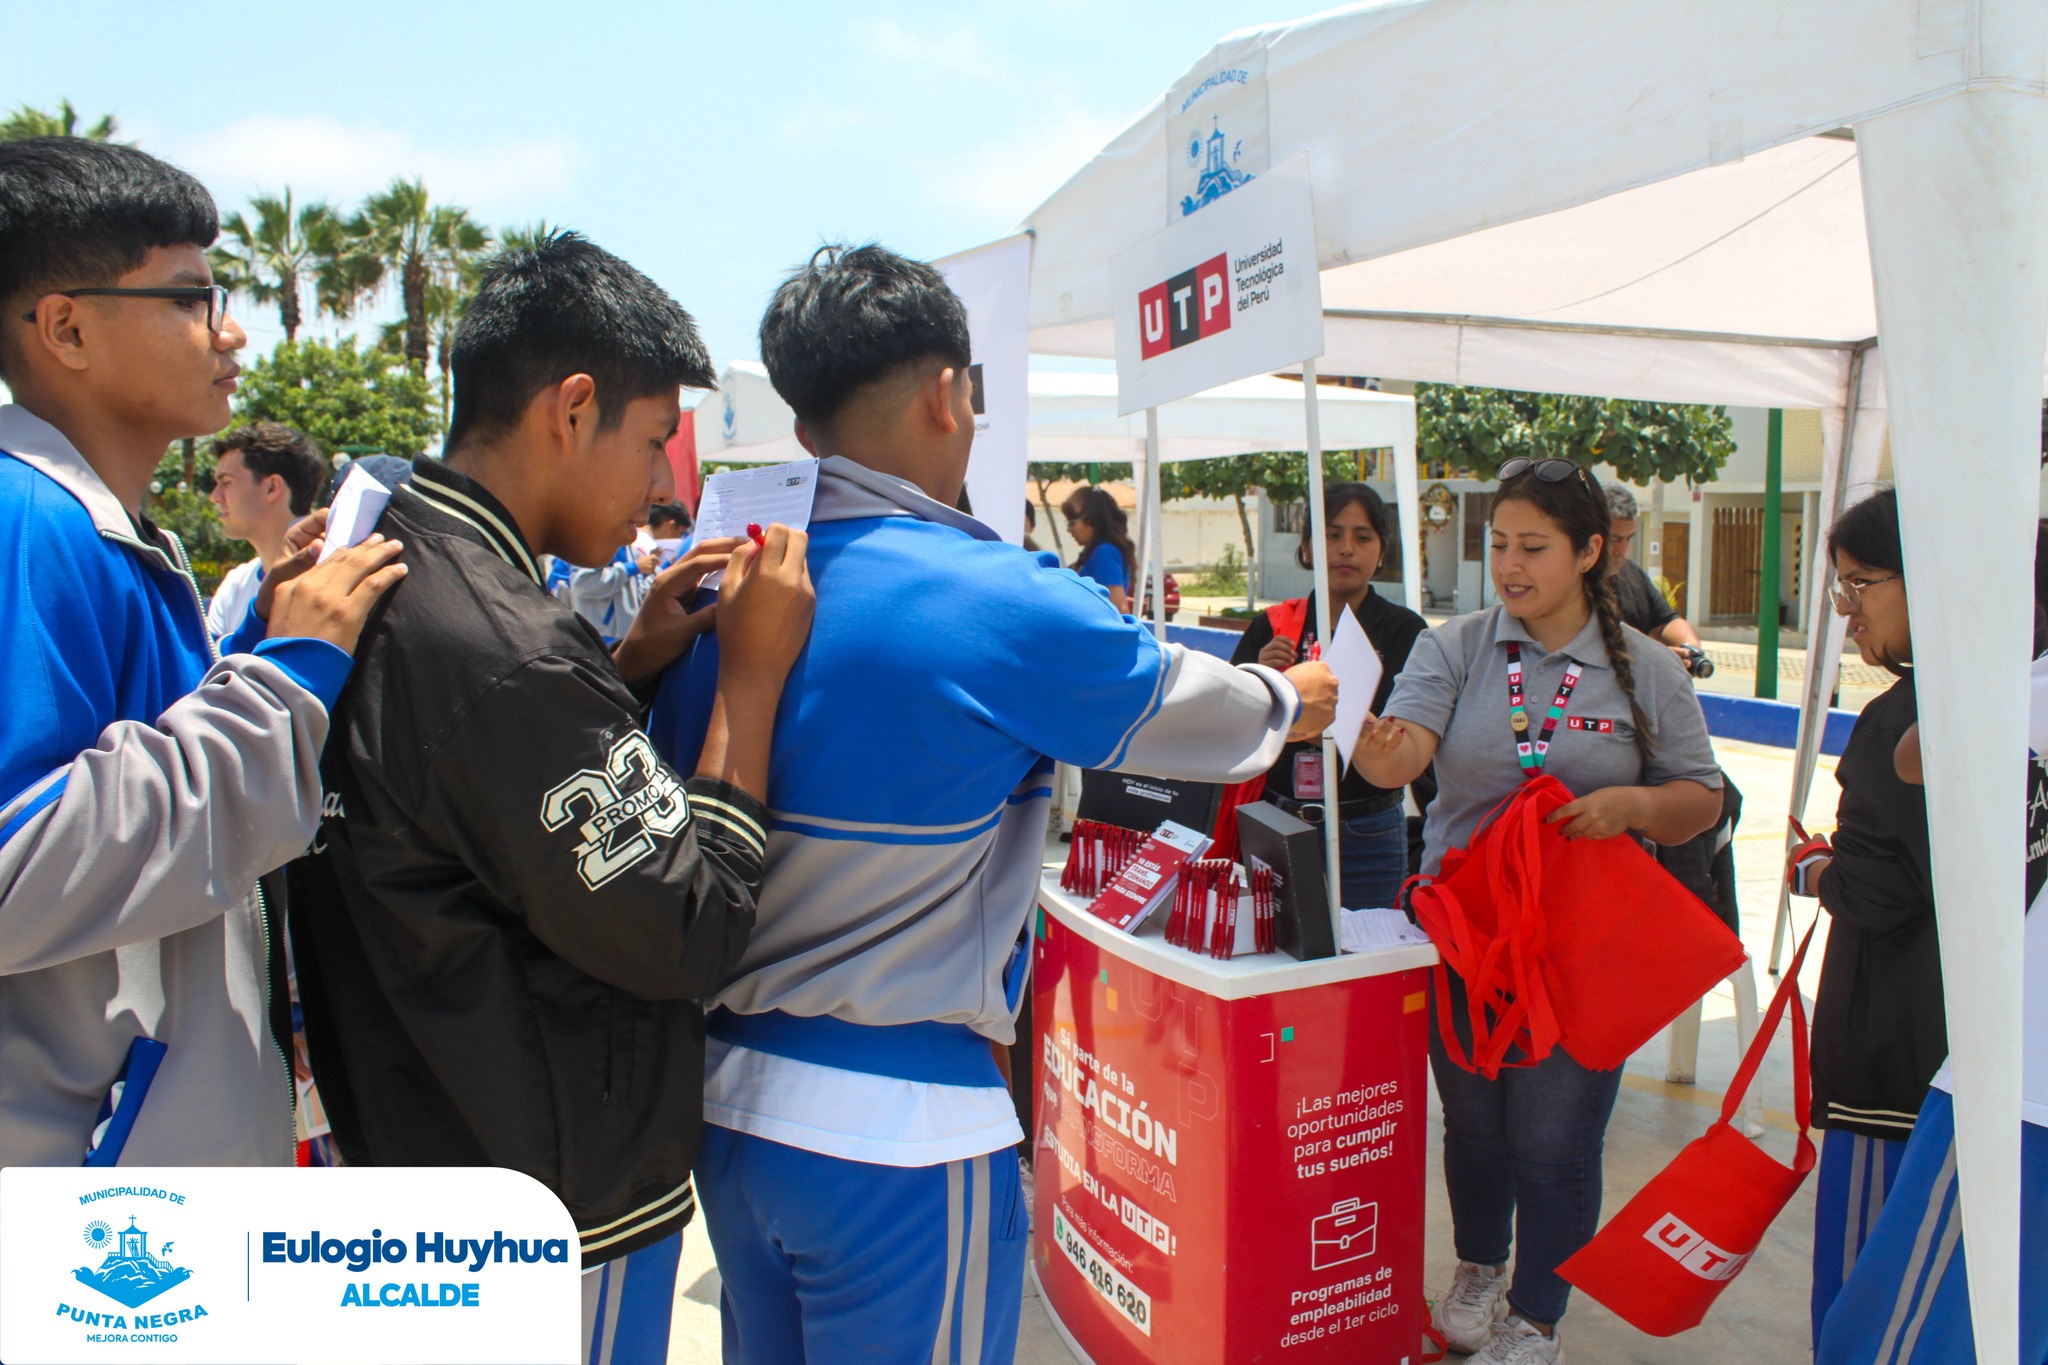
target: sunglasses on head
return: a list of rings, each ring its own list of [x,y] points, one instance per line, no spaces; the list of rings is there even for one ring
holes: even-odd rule
[[[1515,457],[1501,466],[1496,477],[1499,484],[1503,485],[1532,472],[1537,479],[1550,484],[1563,483],[1576,477],[1588,495],[1605,510],[1605,505],[1591,476],[1583,466],[1569,460],[1554,458],[1535,460],[1525,457]]]

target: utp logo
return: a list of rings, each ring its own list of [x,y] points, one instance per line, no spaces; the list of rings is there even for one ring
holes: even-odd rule
[[[1716,1246],[1672,1213],[1667,1212],[1643,1233],[1646,1240],[1670,1256],[1694,1276],[1711,1281],[1726,1281],[1735,1277],[1747,1263],[1753,1253],[1734,1253]]]
[[[1148,359],[1228,329],[1231,315],[1227,253],[1219,255],[1140,293],[1141,358]]]

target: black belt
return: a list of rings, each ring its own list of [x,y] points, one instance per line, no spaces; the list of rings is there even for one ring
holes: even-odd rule
[[[1352,820],[1384,812],[1402,805],[1403,793],[1397,789],[1368,798],[1340,801],[1338,816],[1343,820]],[[1318,801],[1305,802],[1277,794],[1266,797],[1285,812],[1311,824],[1321,824],[1325,816],[1325,803]]]

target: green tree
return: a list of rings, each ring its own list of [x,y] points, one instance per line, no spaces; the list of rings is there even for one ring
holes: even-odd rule
[[[1232,501],[1237,511],[1244,546],[1247,604],[1252,604],[1256,581],[1256,543],[1246,498],[1258,490],[1277,506],[1307,499],[1306,460],[1303,452],[1263,452],[1230,457],[1169,463],[1162,467],[1162,500],[1169,501],[1198,497]],[[1349,451],[1324,453],[1325,482],[1355,478],[1355,456]]]
[[[403,457],[417,457],[442,429],[427,379],[411,371],[400,357],[375,348],[358,348],[353,336],[331,346],[317,341],[280,343],[269,358],[256,360],[243,372],[236,424],[270,419],[298,427],[330,452],[346,447],[367,447]]]
[[[1471,470],[1476,477],[1491,477],[1505,461],[1519,456],[1568,459],[1586,466],[1607,464],[1625,481],[1642,485],[1652,480],[1712,482],[1733,451],[1732,425],[1725,408],[1423,384],[1416,386],[1418,447],[1421,458]]]
[[[417,375],[425,376],[430,357],[431,317],[430,291],[436,286],[459,289],[463,275],[490,249],[490,232],[472,220],[466,209],[433,203],[423,181],[396,180],[386,190],[370,195],[360,210],[345,222],[339,243],[322,270],[322,301],[332,300],[333,310],[343,317],[396,275],[404,320],[403,353]]]
[[[80,136],[94,140],[111,141],[118,128],[113,115],[106,115],[81,133],[79,126],[79,115],[68,98],[61,101],[58,111],[54,113],[24,105],[0,121],[0,142],[46,136]]]
[[[330,205],[318,202],[295,208],[292,191],[287,185],[281,198],[258,194],[250,200],[253,223],[238,210],[222,223],[222,240],[209,252],[216,280],[260,305],[277,304],[287,341],[294,341],[303,321],[300,294],[301,281],[316,276],[321,261],[338,249],[340,222]]]

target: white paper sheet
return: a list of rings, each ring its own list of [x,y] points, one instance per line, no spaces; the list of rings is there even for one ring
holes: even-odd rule
[[[1334,720],[1328,732],[1335,742],[1343,765],[1348,769],[1365,717],[1369,712],[1383,674],[1383,663],[1348,605],[1331,631],[1333,638],[1321,657],[1337,677],[1339,693]]]
[[[1430,941],[1425,933],[1410,922],[1401,910],[1390,908],[1345,909],[1340,916],[1340,953],[1356,953],[1401,946],[1426,945]]]
[[[749,523],[765,526],[777,523],[795,529],[807,531],[817,484],[818,460],[806,459],[781,464],[720,471],[709,476],[704,484],[694,532],[695,541],[729,537],[745,537]],[[704,587],[715,588],[722,579],[722,572],[705,578]]]
[[[330,509],[325,538],[319,561],[324,562],[343,549],[358,545],[371,534],[391,495],[390,490],[365,471],[352,468],[344,478]]]

